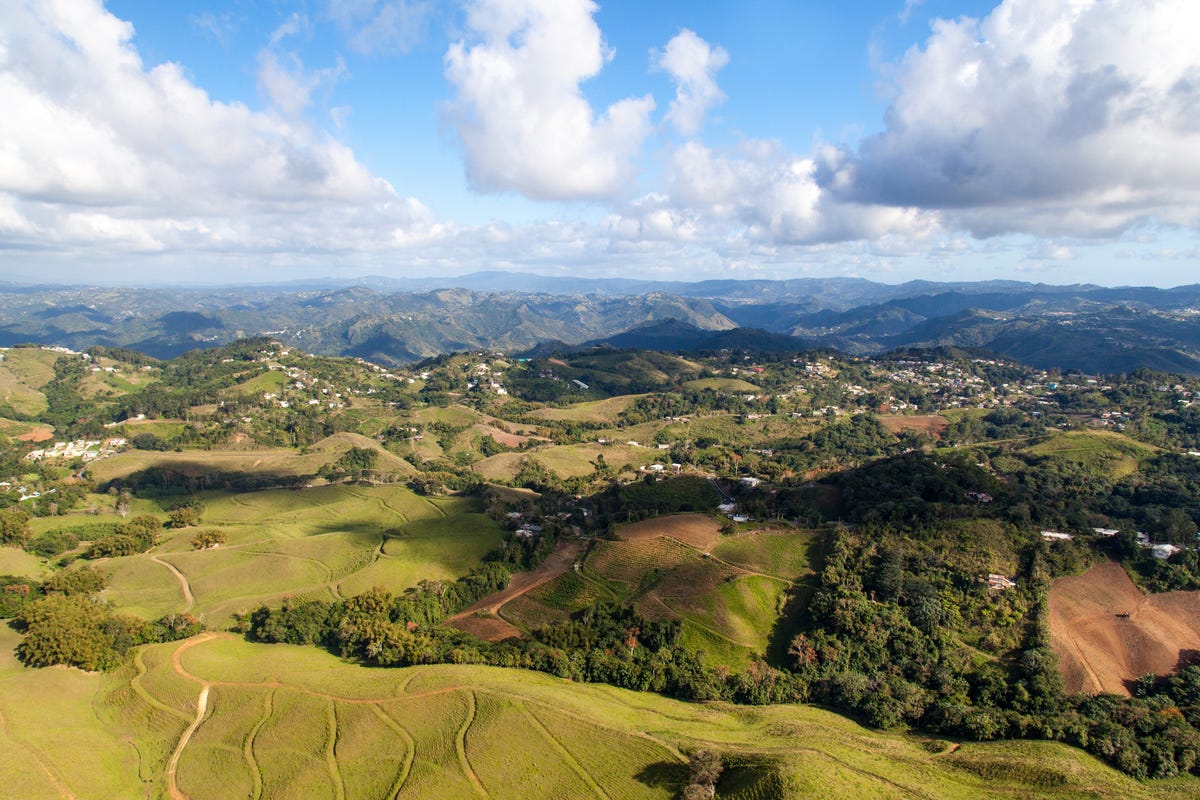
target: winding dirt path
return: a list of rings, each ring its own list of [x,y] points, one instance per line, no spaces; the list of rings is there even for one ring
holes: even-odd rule
[[[188,796],[181,792],[177,783],[176,775],[179,758],[190,739],[203,720],[206,712],[211,683],[199,678],[186,670],[182,664],[182,655],[185,650],[216,638],[219,634],[211,633],[203,633],[186,641],[177,648],[172,655],[172,666],[175,672],[189,680],[201,683],[195,718],[181,736],[168,763],[166,774],[168,783],[168,791],[172,800],[191,800]]]
[[[561,541],[553,551],[536,570],[515,574],[507,587],[480,600],[463,611],[449,618],[445,623],[465,632],[471,633],[487,641],[500,641],[507,638],[522,636],[523,631],[497,616],[503,606],[514,599],[570,570],[586,544],[579,540]],[[482,611],[492,615],[481,617],[475,615]]]
[[[180,584],[186,603],[182,613],[190,611],[195,606],[195,599],[190,587],[188,579],[175,566],[155,555],[156,556],[150,556],[150,560],[167,568],[174,576]]]

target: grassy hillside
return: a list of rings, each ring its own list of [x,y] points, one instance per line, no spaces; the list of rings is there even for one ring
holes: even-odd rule
[[[604,686],[572,684],[540,674],[473,666],[435,666],[383,671],[351,665],[314,648],[251,644],[220,634],[146,648],[125,669],[109,674],[24,669],[10,656],[16,635],[4,629],[0,634],[0,710],[6,723],[0,743],[0,771],[14,795],[24,798],[90,798],[243,797],[364,798],[533,797],[672,798],[685,781],[684,759],[699,747],[716,749],[726,763],[717,798],[805,797],[886,798],[1046,797],[1179,798],[1195,796],[1194,779],[1140,784],[1065,746],[1033,742],[965,744],[870,732],[835,714],[804,706],[741,708],[719,704],[693,705]]]
[[[423,580],[453,579],[466,572],[501,541],[499,525],[482,515],[473,500],[458,498],[423,498],[400,486],[330,486],[301,490],[280,490],[207,496],[200,527],[164,532],[165,541],[148,553],[103,560],[98,564],[111,578],[105,596],[118,610],[150,619],[170,613],[202,614],[211,627],[228,623],[232,614],[264,603],[279,604],[285,597],[330,599],[355,594],[380,584],[396,592]],[[229,541],[218,549],[197,551],[191,548],[191,537],[202,527],[224,531]]]
[[[8,405],[21,414],[33,416],[47,410],[47,400],[39,389],[54,377],[53,365],[59,354],[52,351],[30,348],[14,348],[2,351],[3,358],[0,362],[0,402]]]
[[[684,646],[703,652],[705,662],[744,669],[755,655],[766,654],[771,642],[771,633],[789,596],[812,571],[810,560],[817,537],[812,532],[789,529],[762,529],[727,537],[720,536],[714,519],[697,513],[648,519],[618,530],[619,541],[596,541],[578,571],[568,572],[528,593],[521,601],[505,607],[500,616],[525,628],[560,620],[598,600],[628,601],[647,619],[682,621]]]
[[[1057,435],[1049,440],[1030,447],[1025,451],[1032,454],[1072,463],[1112,478],[1119,479],[1136,471],[1141,461],[1153,455],[1157,449],[1118,433],[1103,431],[1069,431]]]

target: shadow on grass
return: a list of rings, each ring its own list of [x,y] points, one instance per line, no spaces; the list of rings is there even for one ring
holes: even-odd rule
[[[788,591],[783,611],[777,618],[769,635],[765,656],[768,662],[777,667],[789,666],[788,648],[793,637],[802,630],[806,608],[819,587],[819,573],[823,570],[829,542],[828,531],[819,531],[809,547],[810,566],[814,573],[799,578]]]
[[[676,762],[656,762],[646,766],[633,777],[640,782],[649,787],[679,789],[687,783],[689,775],[687,765]]]

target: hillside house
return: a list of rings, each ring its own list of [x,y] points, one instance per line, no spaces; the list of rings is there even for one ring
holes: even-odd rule
[[[1016,583],[1012,580],[1005,576],[1000,574],[988,574],[985,580],[986,584],[989,589],[1004,590],[1012,589],[1016,587]]]
[[[1181,551],[1182,548],[1171,544],[1158,544],[1151,547],[1151,552],[1154,558],[1164,560],[1168,559],[1173,555]]]

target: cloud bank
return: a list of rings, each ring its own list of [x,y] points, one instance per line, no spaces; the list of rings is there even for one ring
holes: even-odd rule
[[[648,117],[656,105],[650,95],[619,100],[597,116],[579,87],[583,81],[596,75],[613,56],[593,18],[598,7],[590,0],[471,0],[467,5],[468,39],[453,43],[445,57],[445,74],[457,92],[444,112],[462,144],[468,178],[478,188],[491,191],[514,191],[536,200],[593,200],[620,196],[630,191],[635,175],[633,161],[651,128]]]
[[[370,174],[346,146],[292,118],[213,100],[173,62],[147,68],[132,45],[133,27],[109,14],[97,0],[19,0],[0,5],[0,172],[0,237],[11,250],[100,245],[118,251],[227,251],[288,252],[379,247],[382,242],[429,228],[429,213],[418,201],[397,195],[386,182]],[[309,87],[268,68],[268,91],[285,112],[296,113],[307,103]]]
[[[1109,235],[1147,221],[1195,227],[1200,224],[1200,57],[1193,33],[1200,28],[1200,5],[1190,0],[1005,0],[984,19],[937,20],[925,46],[910,50],[893,71],[894,98],[886,115],[886,130],[865,140],[837,177],[837,194],[868,202],[946,210],[948,223],[980,237],[1017,231],[1037,235]]]
[[[627,90],[606,107],[588,100],[583,88],[616,57],[599,28],[592,0],[465,0],[463,22],[441,63],[450,96],[441,119],[457,138],[467,179],[479,191],[518,194],[536,201],[590,203],[573,220],[514,225],[499,221],[468,228],[443,220],[369,171],[348,146],[306,120],[314,99],[348,77],[339,60],[324,70],[305,67],[289,37],[311,37],[311,26],[333,23],[351,52],[373,55],[409,51],[438,14],[435,0],[328,0],[315,21],[293,14],[264,41],[255,67],[265,110],[214,100],[177,64],[144,65],[133,40],[134,29],[108,12],[100,0],[13,0],[0,8],[0,249],[93,262],[154,253],[197,262],[234,255],[247,264],[305,265],[323,274],[337,268],[463,272],[482,267],[648,272],[841,268],[860,272],[908,258],[936,264],[1009,247],[1041,267],[1084,260],[1090,244],[1169,229],[1194,235],[1200,227],[1200,53],[1191,38],[1200,25],[1200,4],[1185,0],[1005,0],[983,19],[936,20],[925,39],[884,70],[891,100],[879,130],[858,142],[791,147],[778,140],[741,137],[715,110],[727,97],[718,80],[734,55],[685,28],[650,54],[649,68],[667,73],[675,91],[658,109],[651,95]],[[1195,243],[1177,240],[1161,248],[1195,260]],[[216,17],[193,23],[219,34]]]

